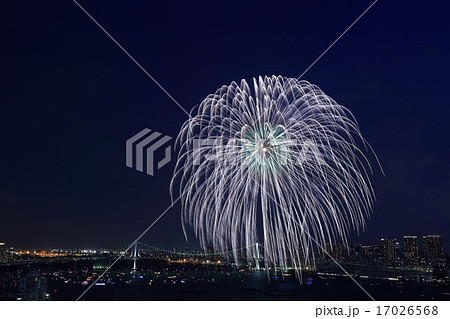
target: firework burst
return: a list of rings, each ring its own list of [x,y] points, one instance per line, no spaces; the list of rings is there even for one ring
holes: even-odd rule
[[[183,228],[188,225],[193,228],[203,247],[212,244],[216,251],[223,251],[231,247],[237,260],[239,248],[246,246],[246,256],[250,260],[256,257],[254,244],[262,240],[264,244],[264,261],[266,269],[294,267],[298,269],[314,263],[314,253],[326,243],[336,241],[346,242],[349,231],[362,229],[372,209],[374,194],[369,178],[372,172],[366,154],[371,151],[350,111],[326,95],[320,88],[305,81],[277,76],[253,79],[252,89],[244,79],[238,84],[234,82],[227,86],[223,86],[192,110],[191,116],[184,124],[177,138],[179,153],[171,188],[172,197],[178,191],[181,195]]]

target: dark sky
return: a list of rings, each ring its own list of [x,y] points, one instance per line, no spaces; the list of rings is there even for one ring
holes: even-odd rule
[[[0,132],[1,144],[0,171],[0,240],[17,247],[123,247],[136,238],[170,203],[168,188],[173,162],[160,170],[152,177],[125,167],[125,141],[145,127],[170,136],[176,135],[186,116],[73,2],[56,1],[3,1],[0,5],[0,82]],[[446,251],[450,251],[449,120],[450,80],[449,1],[380,1],[303,77],[321,88],[356,116],[364,136],[371,143],[382,163],[386,176],[376,171],[373,180],[377,201],[366,231],[359,236],[352,234],[352,242],[377,243],[381,237],[401,238],[405,235],[443,234]],[[260,75],[279,75],[297,77],[367,8],[372,1],[291,1],[287,2],[141,1],[79,1],[183,106],[189,109],[222,85]],[[179,206],[175,206],[142,240],[161,247],[186,245],[181,227]],[[189,245],[199,246],[195,238],[191,235]]]

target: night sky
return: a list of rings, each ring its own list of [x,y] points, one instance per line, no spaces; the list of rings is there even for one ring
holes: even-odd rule
[[[125,141],[146,127],[174,138],[187,117],[81,10],[73,1],[50,1],[3,1],[0,5],[1,18],[0,101],[1,176],[0,181],[0,241],[16,247],[76,247],[80,248],[123,247],[130,243],[170,205],[168,186],[174,166],[173,161],[151,177],[125,166]],[[449,132],[450,70],[450,3],[446,1],[380,1],[302,78],[315,84],[341,104],[349,108],[358,120],[363,134],[375,150],[387,176],[375,169],[373,183],[377,197],[373,214],[363,234],[352,233],[351,242],[378,243],[381,237],[402,239],[403,235],[442,234],[446,251],[450,251],[450,136]],[[373,1],[344,1],[237,2],[191,1],[94,1],[80,0],[80,4],[145,67],[179,103],[189,110],[222,85],[261,75],[299,76]],[[198,242],[190,232],[187,244],[181,228],[180,208],[177,204],[142,240],[160,247],[185,246],[198,247]]]

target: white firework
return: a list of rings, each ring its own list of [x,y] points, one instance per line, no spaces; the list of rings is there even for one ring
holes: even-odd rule
[[[224,251],[232,247],[236,261],[239,248],[246,247],[248,261],[256,257],[255,243],[263,241],[265,269],[293,267],[299,271],[302,266],[314,264],[314,252],[320,250],[326,242],[341,241],[346,243],[349,231],[364,228],[365,220],[372,210],[374,194],[369,178],[372,170],[365,154],[370,148],[361,135],[359,127],[350,111],[330,98],[318,87],[306,81],[276,76],[253,79],[253,89],[244,80],[222,87],[208,97],[197,107],[192,110],[191,116],[184,124],[178,136],[179,153],[171,188],[172,197],[176,190],[181,195],[183,228],[187,224],[193,228],[203,247],[211,244],[216,251]]]

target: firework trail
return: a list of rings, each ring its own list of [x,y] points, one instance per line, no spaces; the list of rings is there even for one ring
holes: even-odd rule
[[[264,244],[264,261],[266,269],[294,267],[298,269],[314,263],[314,251],[328,242],[341,241],[347,244],[347,235],[350,230],[364,229],[366,219],[371,212],[374,199],[374,194],[369,178],[372,173],[366,153],[373,153],[361,134],[355,119],[349,110],[335,102],[316,86],[306,81],[276,76],[253,79],[252,89],[244,79],[238,84],[234,82],[227,86],[223,86],[192,110],[190,118],[184,124],[177,138],[179,149],[178,158],[171,186],[171,194],[181,193],[183,227],[191,226],[198,237],[203,248],[211,243],[216,251],[224,251],[232,247],[236,261],[239,248],[245,246],[248,261],[256,257],[255,243],[262,240]]]

